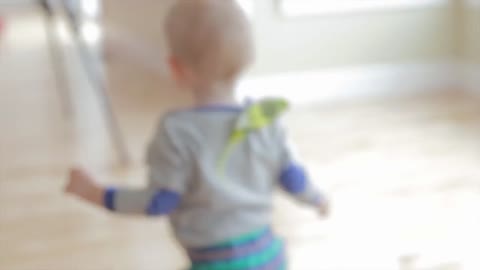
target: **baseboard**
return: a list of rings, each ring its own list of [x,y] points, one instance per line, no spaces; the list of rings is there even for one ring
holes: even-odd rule
[[[468,92],[478,95],[480,95],[480,64],[471,64],[465,66],[465,87]]]
[[[280,3],[280,7],[282,14],[288,17],[296,17],[315,16],[328,15],[349,14],[357,12],[388,11],[408,10],[422,8],[443,7],[449,4],[449,0],[400,0],[390,1],[387,3],[380,1],[370,1],[365,1],[352,2],[330,1],[323,2],[319,1],[303,2],[297,3],[294,1],[287,1]]]
[[[459,89],[462,87],[461,70],[456,64],[447,63],[421,63],[386,65],[376,65],[302,72],[247,78],[239,84],[238,98],[251,98],[256,99],[271,96],[280,96],[286,98],[295,104],[301,104],[330,102],[389,97],[407,96],[421,93]]]

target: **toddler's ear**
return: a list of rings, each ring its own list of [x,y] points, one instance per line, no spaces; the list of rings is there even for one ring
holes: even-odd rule
[[[185,71],[182,64],[180,63],[178,59],[173,56],[170,56],[168,59],[168,63],[170,70],[171,73],[175,81],[179,83],[183,82],[185,79]]]

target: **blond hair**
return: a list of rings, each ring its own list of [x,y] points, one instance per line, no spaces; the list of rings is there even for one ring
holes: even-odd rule
[[[253,47],[250,26],[245,14],[234,0],[178,0],[173,6],[166,20],[166,27],[167,39],[171,54],[180,61],[191,68],[205,79],[214,80],[234,80],[249,64],[253,58]]]

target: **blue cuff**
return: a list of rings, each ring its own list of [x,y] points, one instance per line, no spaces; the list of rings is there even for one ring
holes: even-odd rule
[[[283,170],[280,177],[280,181],[282,186],[286,191],[296,195],[301,193],[305,191],[307,187],[308,179],[305,169],[301,166],[297,164],[291,163]]]
[[[115,211],[115,206],[114,204],[115,200],[115,196],[117,191],[115,188],[109,187],[111,188],[107,188],[104,194],[104,206],[108,209],[112,211]]]
[[[147,209],[147,214],[151,216],[168,215],[176,209],[180,203],[181,197],[178,193],[166,190],[160,190],[154,195]]]

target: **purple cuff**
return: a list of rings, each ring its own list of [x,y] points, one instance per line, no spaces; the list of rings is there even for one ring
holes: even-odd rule
[[[112,211],[115,211],[115,206],[114,204],[115,200],[115,196],[117,191],[115,188],[109,187],[111,188],[107,188],[104,194],[104,206],[108,209]]]

